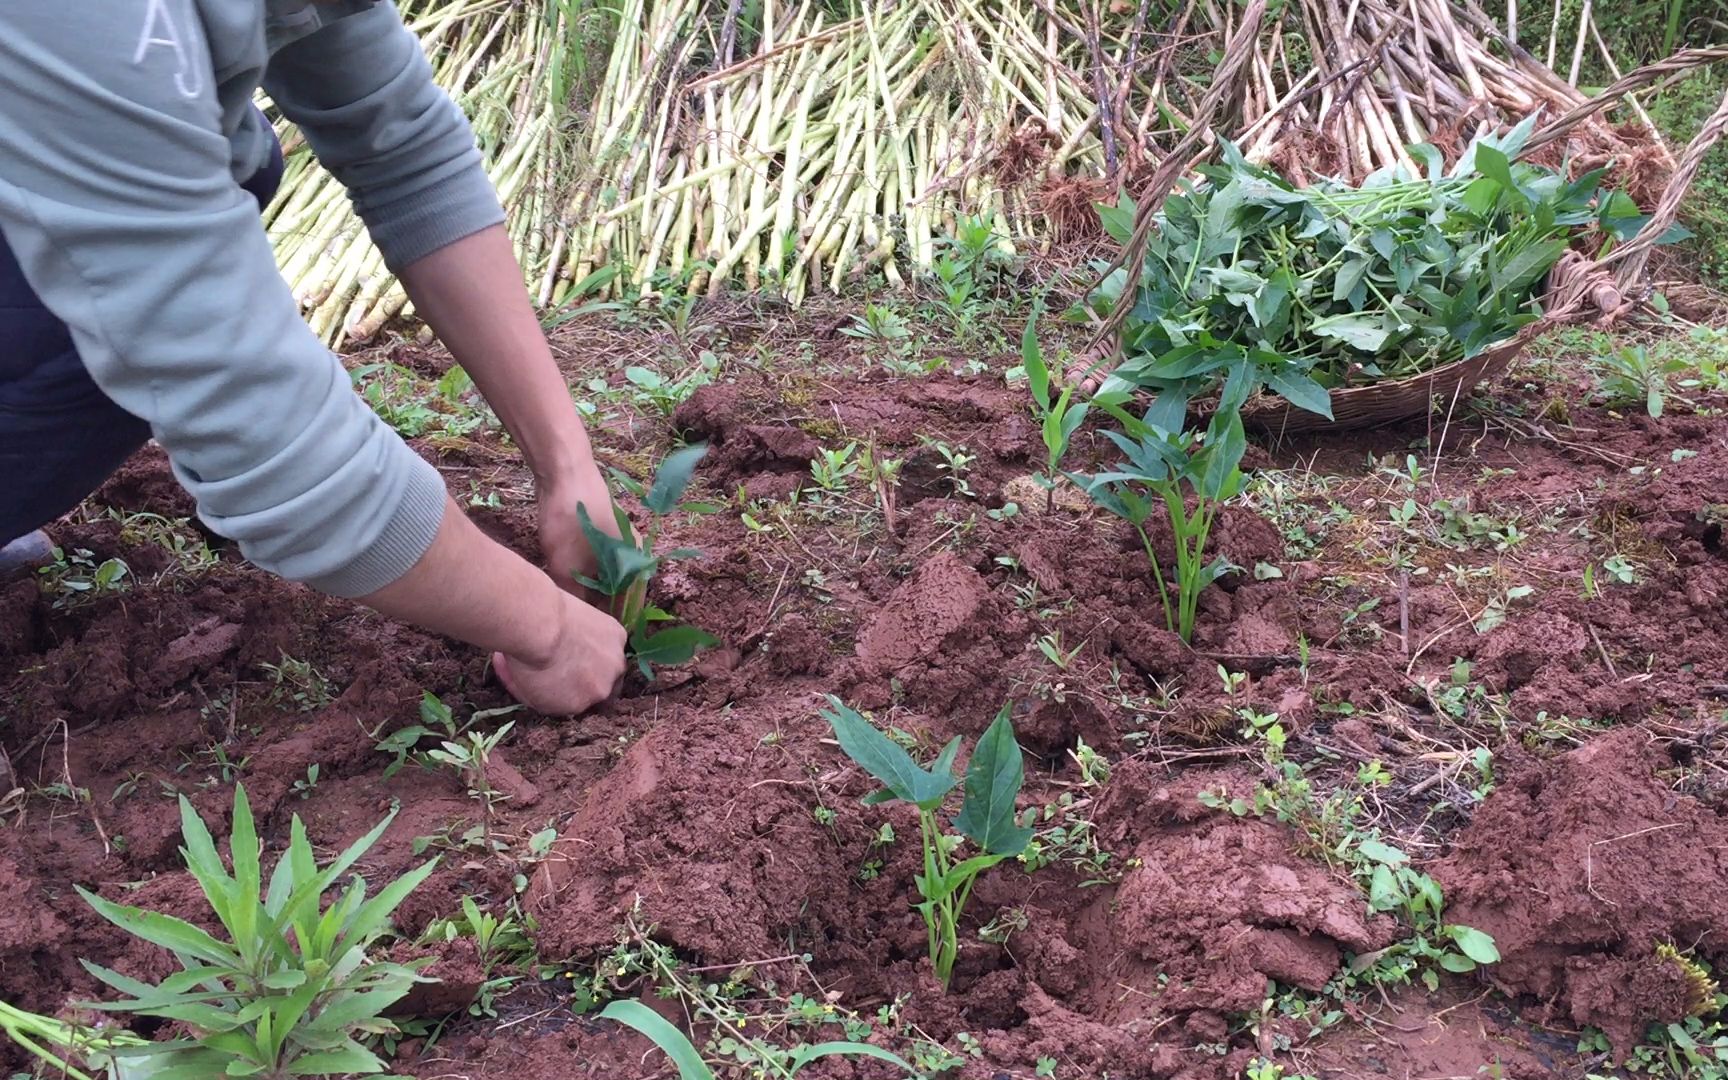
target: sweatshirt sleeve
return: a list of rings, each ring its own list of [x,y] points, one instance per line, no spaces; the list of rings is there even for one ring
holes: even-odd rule
[[[279,273],[252,200],[232,178],[209,52],[194,4],[165,0],[65,0],[60,3],[0,3],[0,228],[44,304],[69,325],[80,357],[103,393],[149,423],[210,528],[234,540],[256,565],[337,595],[361,596],[394,581],[418,561],[439,529],[446,500],[441,478],[364,405],[337,359],[310,333]]]
[[[416,37],[404,26],[393,3],[383,3],[340,19],[276,52],[267,69],[263,87],[285,116],[299,126],[321,164],[347,188],[355,208],[390,268],[395,272],[435,250],[505,220],[497,195],[484,170],[472,129],[459,108],[433,80],[433,73]]]

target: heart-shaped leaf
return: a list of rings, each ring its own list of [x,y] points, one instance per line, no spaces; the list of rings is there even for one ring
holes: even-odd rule
[[[829,708],[821,715],[831,723],[842,749],[850,758],[887,788],[895,797],[925,809],[934,808],[959,782],[949,771],[931,771],[920,768],[907,752],[858,713],[833,696],[828,695]],[[953,753],[946,749],[941,760],[952,761]]]

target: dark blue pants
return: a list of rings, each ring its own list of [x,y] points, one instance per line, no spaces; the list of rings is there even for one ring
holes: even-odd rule
[[[76,351],[68,328],[44,306],[26,280],[4,237],[0,234],[0,545],[48,524],[80,503],[150,437],[149,426],[108,399],[92,380]],[[268,163],[243,185],[263,209],[274,195],[284,168],[279,144]]]

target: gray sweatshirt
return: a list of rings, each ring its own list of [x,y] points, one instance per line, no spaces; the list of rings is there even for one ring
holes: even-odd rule
[[[394,270],[503,219],[465,117],[432,81],[430,67],[392,4],[351,0],[6,0],[0,3],[0,230],[44,304],[70,327],[79,355],[103,393],[148,422],[206,523],[266,569],[337,595],[360,596],[390,583],[414,566],[440,527],[446,494],[440,476],[367,408],[336,358],[311,333],[278,272],[252,197],[237,185],[264,163],[270,147],[248,104],[260,84],[305,134],[320,161],[346,186],[372,237]]]

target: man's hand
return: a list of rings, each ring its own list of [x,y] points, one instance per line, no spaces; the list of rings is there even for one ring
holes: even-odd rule
[[[564,596],[558,638],[549,662],[536,662],[525,657],[512,658],[502,653],[494,653],[494,666],[501,681],[514,698],[538,712],[549,715],[579,714],[614,696],[625,671],[625,633],[623,627],[610,616],[571,596]]]
[[[593,578],[597,575],[597,563],[577,513],[578,506],[584,507],[591,521],[608,535],[619,536],[610,493],[597,467],[590,461],[573,476],[539,483],[537,493],[540,543],[550,575],[566,590],[603,609],[608,607],[608,598],[580,585],[575,575]]]
[[[500,679],[518,700],[543,713],[562,715],[578,713],[612,696],[625,670],[626,634],[617,620],[557,587],[544,572],[513,551],[489,539],[447,497],[443,519],[430,547],[405,575],[361,600],[389,617],[456,638],[493,653]]]

